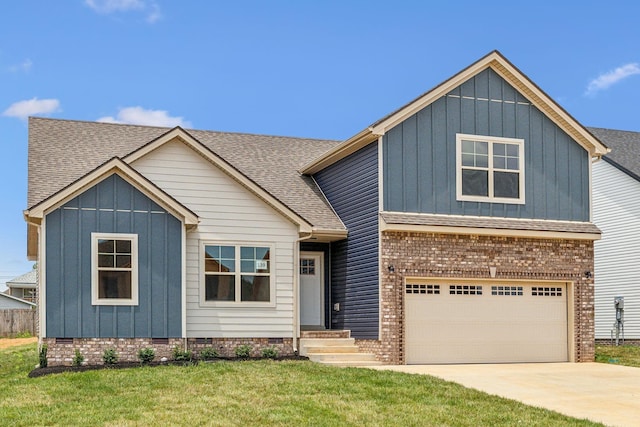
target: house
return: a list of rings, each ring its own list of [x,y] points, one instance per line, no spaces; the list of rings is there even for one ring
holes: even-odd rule
[[[35,307],[34,303],[18,298],[6,293],[0,293],[0,310],[23,309],[31,309]]]
[[[37,271],[35,269],[6,282],[7,290],[8,294],[21,299],[34,303],[36,302]]]
[[[41,343],[48,344],[50,364],[69,363],[76,348],[97,363],[103,348],[114,347],[127,358],[140,347],[153,346],[160,354],[179,344],[196,351],[209,345],[228,353],[239,344],[250,344],[254,350],[274,345],[284,354],[301,350],[301,338],[351,335],[360,351],[372,353],[384,364],[421,363],[591,361],[594,356],[593,307],[593,246],[601,232],[591,221],[591,164],[609,149],[498,52],[494,51],[434,88],[345,141],[334,141],[33,118],[29,121],[28,253],[39,265]]]
[[[622,296],[624,300],[624,313],[623,320],[625,341],[640,341],[640,286],[636,269],[640,262],[640,253],[637,247],[637,237],[640,232],[640,219],[638,215],[640,206],[640,133],[596,128],[588,128],[592,133],[612,148],[612,152],[593,166],[593,218],[603,233],[603,239],[595,243],[595,340],[608,342],[615,337],[616,310],[614,304],[614,298]]]

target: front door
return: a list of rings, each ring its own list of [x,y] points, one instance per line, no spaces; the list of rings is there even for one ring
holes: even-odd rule
[[[324,327],[324,293],[323,262],[323,252],[301,252],[300,257],[300,307],[300,314],[301,318],[300,323],[302,327]]]

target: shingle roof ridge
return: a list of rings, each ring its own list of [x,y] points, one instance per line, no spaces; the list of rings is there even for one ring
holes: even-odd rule
[[[618,132],[634,134],[640,134],[640,129],[639,131],[627,130],[619,129],[607,128],[591,126],[586,126],[587,129],[593,129],[599,131]]]
[[[313,141],[332,142],[338,143],[344,141],[339,139],[320,138],[279,135],[256,133],[217,130],[193,128],[188,128],[179,126],[187,132],[192,134],[192,132],[225,135],[250,136],[272,138],[279,138],[297,140]],[[104,122],[87,120],[75,119],[54,118],[46,117],[30,116],[28,120],[41,120],[76,123],[82,123],[92,125],[107,125],[120,127],[125,126],[129,127],[144,128],[163,130],[169,130],[176,127],[135,124]]]

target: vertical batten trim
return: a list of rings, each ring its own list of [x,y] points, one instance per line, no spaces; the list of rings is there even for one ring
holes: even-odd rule
[[[39,290],[38,302],[39,318],[39,339],[41,345],[42,343],[42,338],[47,338],[46,321],[46,307],[47,303],[46,290],[46,222],[46,216],[43,216],[41,224],[37,229],[38,237],[39,241],[37,266],[38,270],[37,274]]]
[[[187,286],[186,269],[187,248],[186,235],[186,225],[182,219],[181,222],[181,269],[181,280],[182,284],[181,289],[181,334],[182,338],[187,338],[187,315],[186,290]]]

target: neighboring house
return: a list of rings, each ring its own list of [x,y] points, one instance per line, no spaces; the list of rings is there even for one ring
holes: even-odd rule
[[[361,350],[375,353],[383,363],[421,363],[591,361],[594,355],[593,306],[593,241],[600,238],[600,231],[591,221],[591,162],[609,150],[498,52],[491,53],[420,97],[343,142],[33,118],[29,121],[28,251],[40,268],[41,337],[54,364],[70,360],[75,349],[90,349],[90,358],[108,346],[128,354],[151,344],[162,351],[180,344],[196,350],[211,344],[226,351],[241,343],[257,348],[274,345],[283,353],[296,352],[301,330],[349,330]]]
[[[603,239],[595,244],[595,335],[597,340],[611,340],[616,320],[616,311],[614,305],[614,298],[620,296],[624,297],[624,338],[631,340],[640,341],[640,276],[637,269],[640,264],[640,249],[638,245],[640,229],[640,133],[607,129],[589,128],[591,132],[610,147],[613,151],[593,166],[593,218],[603,233]]]
[[[5,293],[0,293],[0,310],[11,309],[30,309],[36,306],[34,303],[27,301],[21,299]]]
[[[6,282],[6,285],[8,289],[8,294],[21,299],[34,303],[36,302],[37,273],[35,269],[31,271]]]

